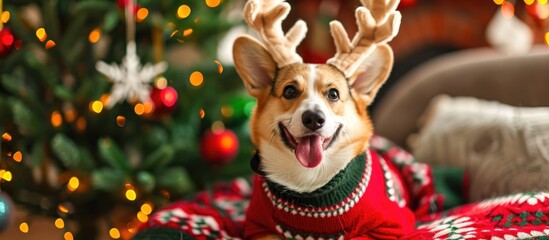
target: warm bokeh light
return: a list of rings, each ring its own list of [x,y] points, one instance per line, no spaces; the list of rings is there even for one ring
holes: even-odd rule
[[[514,15],[515,9],[513,4],[509,2],[505,1],[501,6],[501,10],[504,17],[508,19],[512,18]]]
[[[534,3],[536,1],[534,0],[524,0],[525,4],[530,5]]]
[[[199,114],[200,118],[203,119],[204,119],[205,115],[205,113],[204,109],[200,109]]]
[[[19,151],[18,151],[14,153],[13,156],[13,160],[17,162],[21,162],[23,157],[22,153]]]
[[[153,112],[154,108],[154,103],[150,101],[146,101],[148,102],[143,103],[144,109],[144,114],[148,114]]]
[[[137,11],[136,16],[136,18],[137,22],[141,22],[145,20],[148,16],[149,12],[147,8],[141,8]]]
[[[137,218],[140,222],[144,223],[147,222],[148,218],[147,214],[146,214],[141,211],[140,210],[137,214]]]
[[[44,28],[40,28],[36,30],[36,35],[38,39],[42,42],[46,40],[47,36],[47,34]]]
[[[178,99],[178,95],[175,89],[171,87],[170,87],[163,89],[160,95],[161,100],[163,104],[167,107],[171,107],[175,105]]]
[[[28,233],[29,231],[29,227],[28,223],[24,222],[22,222],[19,226],[20,231],[23,233]]]
[[[178,8],[177,12],[177,16],[180,18],[186,18],[190,15],[191,11],[191,8],[187,5],[182,5]]]
[[[546,44],[549,46],[549,32],[546,32],[545,35]]]
[[[61,213],[69,213],[69,209],[65,206],[61,204],[59,204],[57,210]]]
[[[2,139],[7,142],[11,141],[12,140],[12,136],[8,133],[6,132],[2,134]]]
[[[7,23],[9,21],[10,17],[10,12],[8,11],[3,11],[0,16],[0,18],[3,23]]]
[[[58,112],[60,111],[53,111],[51,115],[50,121],[53,127],[58,127],[62,125],[63,121],[62,115]]]
[[[138,115],[143,115],[145,112],[145,108],[143,104],[141,103],[137,103],[134,107],[134,112]]]
[[[223,122],[219,121],[216,121],[212,124],[211,129],[213,133],[219,133],[225,130],[225,126],[224,126]]]
[[[56,46],[56,43],[52,40],[48,40],[45,45],[45,49],[50,49]]]
[[[12,173],[10,171],[6,170],[0,170],[0,179],[2,179],[9,182],[10,181],[12,180]]]
[[[538,4],[542,5],[547,4],[548,0],[538,0]]]
[[[229,118],[227,117],[231,117],[233,115],[234,111],[232,107],[227,105],[225,105],[221,107],[221,111],[220,111],[223,116]]]
[[[101,36],[101,29],[97,28],[94,28],[89,34],[88,38],[89,42],[93,44],[98,42],[100,40]]]
[[[120,236],[120,231],[116,228],[112,228],[109,230],[109,234],[111,238],[115,239],[119,239],[121,235]]]
[[[64,240],[74,240],[74,237],[72,233],[70,232],[66,232],[64,235]]]
[[[66,110],[65,109],[64,114],[65,118],[67,122],[72,122],[76,119],[77,115],[77,114],[74,108],[70,108]]]
[[[170,37],[172,37],[178,33],[180,31],[178,30],[174,30],[170,35]]]
[[[132,201],[136,200],[137,196],[136,192],[134,191],[136,190],[131,189],[127,189],[125,193],[126,198],[131,201]]]
[[[60,218],[57,218],[54,223],[55,227],[59,229],[63,229],[65,226],[64,220]]]
[[[501,5],[505,0],[493,0],[495,4],[496,3],[497,5]]]
[[[147,215],[151,214],[153,209],[152,205],[148,203],[144,203],[144,205],[143,203],[140,209],[141,211],[142,212]]]
[[[74,177],[71,177],[67,185],[67,189],[72,192],[77,190],[79,186],[80,182],[78,178],[73,176]]]
[[[185,29],[182,34],[184,38],[185,37],[191,35],[193,33],[193,29],[191,28],[187,29]]]
[[[221,2],[221,0],[205,0],[207,6],[213,8],[218,7]]]
[[[85,118],[83,117],[79,117],[76,122],[76,129],[81,132],[82,132],[86,129],[87,125],[87,122]]]
[[[110,95],[108,94],[102,94],[99,100],[103,103],[104,106],[108,105],[110,102]]]
[[[123,127],[124,126],[126,122],[126,118],[123,116],[119,115],[118,117],[117,115],[116,122],[119,127]]]
[[[154,83],[155,87],[159,89],[163,89],[166,88],[168,83],[166,78],[164,77],[159,77],[155,79]]]
[[[200,86],[203,82],[203,74],[197,70],[190,75],[190,81],[191,85],[195,86],[196,87]]]
[[[220,61],[216,60],[213,62],[215,62],[218,68],[219,75],[220,74],[224,73],[223,72],[223,67]]]
[[[90,104],[90,110],[93,112],[97,113],[101,113],[103,109],[103,103],[100,101],[95,101]]]
[[[232,137],[227,135],[223,135],[221,138],[220,143],[220,148],[224,150],[230,150],[234,149],[237,143],[236,142]]]

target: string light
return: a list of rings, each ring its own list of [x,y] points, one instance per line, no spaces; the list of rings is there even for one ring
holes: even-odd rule
[[[98,28],[94,28],[89,34],[88,38],[89,42],[93,44],[98,42],[100,40],[101,36],[101,30]]]
[[[118,117],[117,115],[116,122],[119,127],[123,127],[124,126],[126,122],[126,118],[123,116],[119,115]]]
[[[221,111],[220,111],[223,116],[227,118],[232,116],[234,112],[234,110],[231,106],[225,105],[221,107]]]
[[[549,46],[549,32],[546,32],[545,35],[546,44]]]
[[[225,130],[225,126],[224,126],[223,122],[219,121],[215,121],[212,125],[211,130],[213,131],[211,132],[217,133],[221,132]]]
[[[530,5],[534,3],[536,1],[534,0],[524,0],[525,4]]]
[[[71,177],[67,185],[67,189],[72,192],[76,191],[78,189],[80,182],[79,184],[79,179],[77,177],[73,176],[74,177]]]
[[[72,107],[68,109],[69,110],[64,111],[64,115],[66,120],[68,121],[66,122],[72,122],[76,119],[77,115],[75,110]]]
[[[189,78],[191,85],[195,86],[196,87],[200,86],[203,82],[203,74],[201,72],[197,71],[196,71],[192,73],[191,72],[190,79]]]
[[[137,11],[136,16],[136,21],[139,23],[145,20],[147,17],[149,13],[148,9],[146,8],[141,8]]]
[[[79,117],[77,121],[76,122],[76,126],[77,130],[81,132],[85,130],[87,125],[86,119],[82,117]]]
[[[144,203],[140,208],[141,212],[142,212],[147,215],[151,214],[153,209],[151,204],[147,203]]]
[[[20,151],[16,151],[18,152],[15,152],[13,156],[13,160],[17,162],[21,162],[22,160],[22,153]]]
[[[538,0],[538,4],[542,5],[547,4],[548,0]]]
[[[145,108],[143,104],[141,103],[137,103],[134,107],[134,112],[138,115],[143,115],[145,111]]]
[[[153,102],[148,101],[148,102],[143,103],[144,109],[144,114],[148,114],[152,112],[154,110],[154,106]]]
[[[223,72],[223,67],[220,61],[216,60],[213,61],[217,64],[215,65],[217,65],[219,74],[222,74]]]
[[[44,28],[40,28],[36,30],[36,35],[38,39],[42,42],[44,42],[46,40],[47,36],[47,34]]]
[[[103,109],[103,103],[100,101],[93,101],[90,105],[90,110],[93,112],[97,113],[101,113]]]
[[[12,140],[12,136],[8,133],[6,132],[2,134],[2,139],[7,142],[11,141]]]
[[[20,231],[23,233],[28,233],[29,231],[29,227],[28,223],[24,222],[22,222],[19,226]]]
[[[204,119],[205,115],[205,113],[204,109],[200,109],[199,114],[200,118],[203,119]]]
[[[221,0],[205,0],[207,6],[211,8],[214,8],[218,6],[221,2]]]
[[[140,222],[144,223],[147,222],[148,218],[147,214],[144,213],[140,211],[137,214],[137,218]]]
[[[45,49],[50,49],[56,46],[56,44],[53,40],[49,40],[46,42]]]
[[[190,15],[191,11],[190,7],[187,5],[180,5],[177,11],[177,17],[182,18],[182,19],[186,18]]]
[[[53,127],[60,127],[62,125],[63,121],[61,114],[60,115],[59,111],[53,111],[51,115],[50,121]]]
[[[120,237],[120,231],[116,228],[112,228],[109,230],[109,234],[111,238],[115,239],[119,239]]]
[[[64,236],[64,240],[74,240],[73,234],[70,232],[65,232]]]
[[[178,33],[180,31],[178,30],[174,30],[170,35],[170,37],[172,37]]]
[[[61,213],[65,213],[63,214],[69,213],[69,209],[65,206],[63,204],[59,204],[57,210]]]
[[[193,33],[193,29],[191,28],[187,29],[185,29],[182,34],[184,38],[185,37],[186,37],[192,34]]]
[[[132,201],[136,200],[137,196],[136,192],[131,185],[127,184],[126,187],[128,188],[125,193],[126,198],[131,201]]]
[[[167,79],[164,77],[158,77],[154,82],[155,87],[159,89],[163,89],[167,87]]]
[[[0,16],[0,18],[2,22],[3,23],[7,23],[9,21],[10,17],[10,12],[8,11],[3,11]]]
[[[10,171],[6,170],[2,170],[4,169],[0,170],[0,179],[2,179],[8,182],[12,180],[12,173]]]
[[[109,104],[110,100],[110,95],[108,94],[102,94],[99,100],[100,100],[103,105],[105,106]]]
[[[61,218],[57,218],[54,223],[55,227],[59,229],[63,229],[65,226],[64,220]]]

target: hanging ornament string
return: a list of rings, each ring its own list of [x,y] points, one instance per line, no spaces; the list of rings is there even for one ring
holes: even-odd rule
[[[163,61],[153,65],[149,63],[142,66],[136,52],[135,33],[134,4],[134,0],[130,0],[128,5],[125,10],[126,23],[127,33],[126,31],[127,39],[126,54],[122,60],[122,65],[120,66],[114,63],[108,64],[102,61],[98,61],[95,68],[101,73],[108,77],[113,83],[110,96],[110,100],[107,106],[111,108],[116,104],[124,100],[132,103],[136,101],[142,102],[146,102],[150,101],[151,82],[155,77],[167,69],[167,63]]]

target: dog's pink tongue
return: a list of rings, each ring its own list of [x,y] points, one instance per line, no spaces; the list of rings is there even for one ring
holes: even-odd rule
[[[319,165],[323,157],[322,152],[322,142],[320,136],[313,135],[311,136],[301,138],[296,148],[295,153],[296,157],[302,165],[309,168],[313,168]]]

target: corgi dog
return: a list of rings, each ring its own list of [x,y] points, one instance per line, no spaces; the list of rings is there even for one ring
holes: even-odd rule
[[[399,0],[361,0],[362,4],[355,12],[359,31],[350,40],[341,22],[331,21],[330,26],[337,52],[326,64],[306,64],[296,52],[297,45],[304,39],[307,29],[305,23],[300,20],[285,34],[280,24],[290,11],[290,5],[282,0],[249,0],[244,9],[244,17],[251,28],[257,31],[260,41],[245,35],[235,40],[233,50],[235,68],[242,79],[248,93],[256,99],[257,103],[250,120],[251,138],[258,150],[255,167],[258,174],[254,180],[254,190],[247,216],[244,232],[246,239],[293,239],[344,239],[369,236],[378,239],[383,233],[383,229],[390,229],[397,237],[400,227],[409,232],[414,220],[411,212],[395,202],[394,206],[381,198],[387,198],[381,190],[368,193],[370,189],[387,189],[377,177],[386,163],[380,163],[379,157],[369,152],[369,141],[373,134],[372,124],[366,109],[390,73],[393,63],[393,53],[387,42],[396,36],[400,23],[401,15],[396,9]],[[341,179],[353,179],[350,184]],[[385,223],[379,219],[390,219]]]

